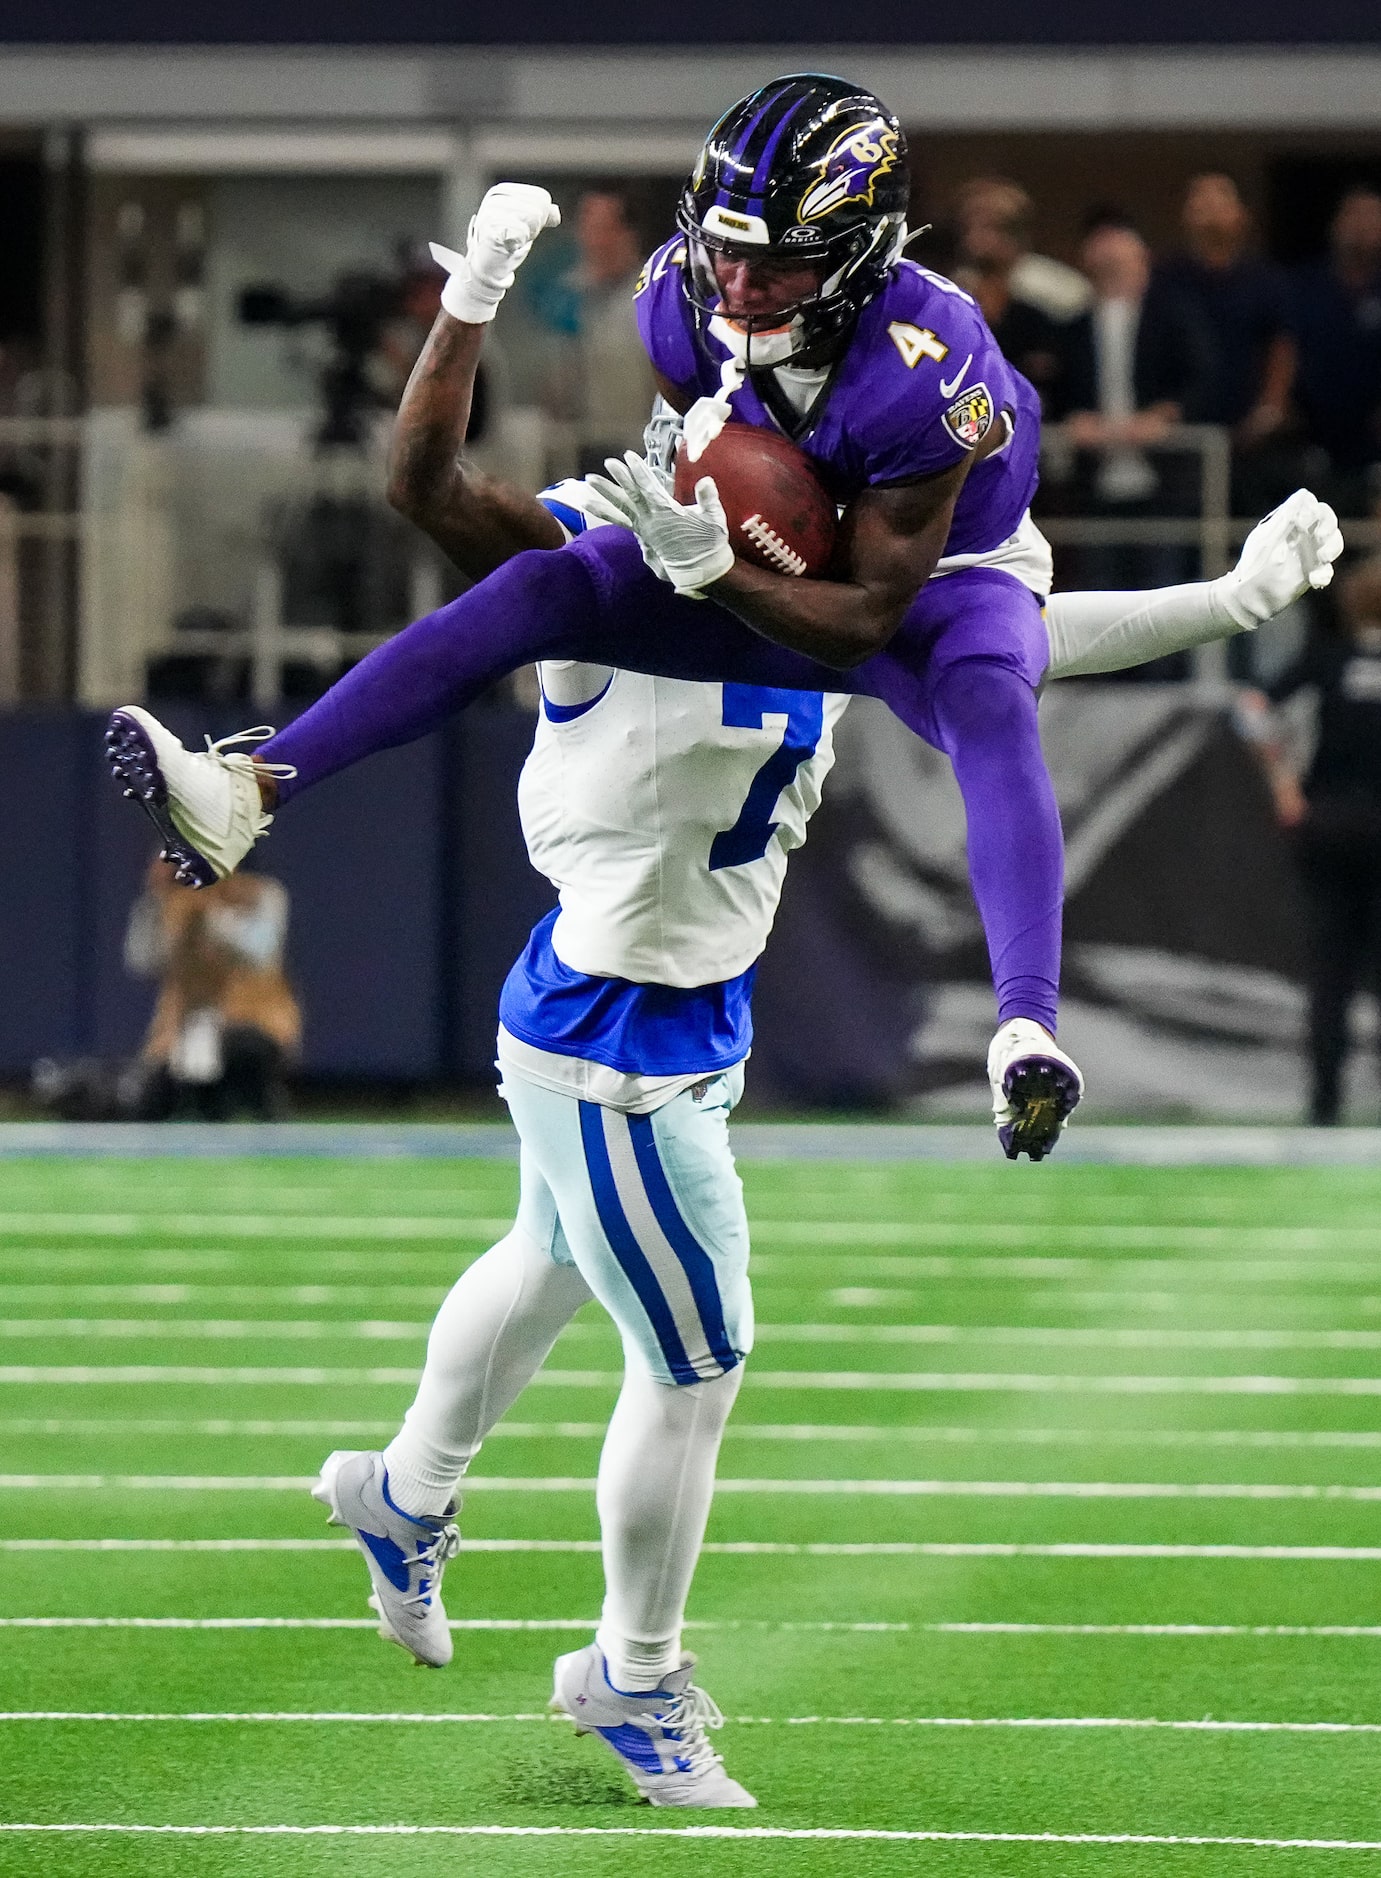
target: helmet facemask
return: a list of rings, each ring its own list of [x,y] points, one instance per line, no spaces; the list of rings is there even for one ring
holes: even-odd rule
[[[751,244],[731,241],[703,228],[690,229],[680,216],[686,233],[687,263],[683,278],[687,298],[723,343],[750,368],[788,363],[813,364],[829,362],[852,325],[862,302],[855,288],[859,274],[877,262],[879,248],[886,250],[885,268],[899,255],[906,229],[900,216],[878,225],[861,222],[847,231],[810,245]],[[729,313],[715,267],[715,257],[723,255],[750,263],[767,262],[790,274],[814,266],[815,282],[811,289],[759,313]]]

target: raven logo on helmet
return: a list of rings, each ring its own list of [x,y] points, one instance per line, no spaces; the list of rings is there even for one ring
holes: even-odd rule
[[[840,135],[819,163],[818,176],[801,200],[797,213],[802,225],[818,219],[848,202],[871,208],[879,181],[896,167],[900,159],[898,132],[880,118],[869,124],[851,127]]]
[[[787,356],[817,364],[831,359],[845,343],[862,309],[885,285],[903,244],[909,192],[905,138],[899,121],[875,95],[837,76],[798,72],[773,80],[730,108],[712,129],[681,195],[676,221],[687,238],[687,265],[681,285],[703,328],[722,316],[747,338],[773,336],[774,363]],[[717,256],[747,259],[753,265],[790,262],[791,297],[750,312],[725,311]]]

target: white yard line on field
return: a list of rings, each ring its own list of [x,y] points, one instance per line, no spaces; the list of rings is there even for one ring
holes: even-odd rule
[[[875,1841],[941,1843],[1180,1846],[1353,1851],[1381,1851],[1381,1841],[1119,1833],[1000,1832],[818,1827],[803,1828],[700,1825],[677,1827],[630,1827],[400,1824],[196,1825],[70,1823],[30,1824],[0,1823],[0,1831],[16,1834],[144,1834],[201,1837],[208,1836],[530,1838],[539,1839],[661,1837],[696,1840]]]
[[[775,1278],[793,1277],[805,1284],[809,1272],[817,1282],[839,1275],[973,1282],[986,1286],[999,1281],[1055,1282],[1097,1279],[1107,1283],[1114,1279],[1198,1287],[1221,1284],[1375,1283],[1381,1275],[1376,1258],[1342,1259],[1324,1257],[1228,1258],[1187,1257],[1169,1258],[1094,1256],[875,1253],[806,1250],[793,1253],[754,1252],[754,1275]],[[1048,1237],[1057,1239],[1060,1229],[1052,1226]],[[112,1256],[126,1256],[117,1248]],[[0,1249],[0,1261],[9,1254]]]
[[[684,1629],[714,1632],[750,1631],[867,1634],[929,1634],[978,1637],[1010,1635],[1076,1637],[1314,1639],[1381,1640],[1381,1625],[1102,1624],[1090,1623],[846,1621],[842,1620],[688,1619]],[[314,1617],[0,1616],[0,1628],[48,1630],[93,1629],[169,1630],[177,1631],[378,1630],[378,1618]],[[474,1618],[448,1620],[450,1630],[460,1632],[593,1632],[599,1619],[591,1617],[578,1619]]]
[[[988,1286],[1008,1280],[1046,1283],[1080,1280],[1119,1280],[1202,1289],[1224,1285],[1375,1284],[1381,1280],[1377,1259],[1306,1258],[1235,1259],[1009,1256],[873,1253],[822,1250],[791,1253],[755,1252],[753,1270],[757,1279],[823,1288],[843,1278],[934,1279]],[[231,1247],[212,1243],[160,1247],[107,1243],[84,1249],[0,1242],[0,1270],[28,1274],[38,1265],[49,1271],[117,1271],[125,1268],[194,1274],[234,1270],[251,1273],[262,1269],[264,1250],[247,1244]],[[276,1243],[271,1252],[275,1273],[282,1275],[297,1259],[316,1282],[337,1274],[378,1274],[382,1257],[377,1249],[338,1250],[310,1242],[295,1246]],[[458,1259],[452,1245],[393,1242],[388,1246],[388,1269],[430,1274],[443,1289],[481,1248],[463,1248]]]
[[[887,1442],[911,1445],[1213,1447],[1273,1450],[1342,1449],[1381,1449],[1381,1430],[1350,1431],[1040,1427],[991,1425],[825,1424],[773,1424],[731,1419],[724,1439],[798,1444]],[[0,1418],[0,1435],[96,1437],[119,1440],[148,1435],[202,1436],[240,1438],[295,1437],[331,1439],[386,1440],[397,1432],[397,1420],[123,1418]],[[489,1434],[488,1440],[601,1440],[608,1430],[606,1421],[502,1423]]]
[[[998,1481],[950,1479],[814,1479],[724,1477],[716,1481],[719,1495],[1002,1498],[1101,1500],[1201,1500],[1381,1502],[1381,1486],[1337,1484]],[[0,1491],[307,1492],[316,1484],[316,1476],[281,1475],[27,1474],[0,1474]],[[527,1494],[594,1494],[598,1481],[584,1476],[466,1476],[463,1490]]]
[[[911,1728],[925,1729],[1108,1730],[1159,1730],[1193,1733],[1295,1734],[1314,1735],[1381,1734],[1381,1722],[1178,1719],[1122,1717],[994,1717],[804,1715],[787,1717],[735,1716],[725,1718],[739,1726]],[[570,1725],[570,1717],[548,1711],[507,1713],[475,1712],[278,1711],[0,1711],[0,1723],[25,1723],[350,1725],[354,1724],[399,1726],[428,1725],[521,1724]]]
[[[749,1390],[1011,1393],[1300,1396],[1327,1395],[1371,1397],[1381,1395],[1381,1377],[1302,1377],[1246,1374],[1186,1376],[1033,1373],[1029,1372],[799,1371],[767,1369],[755,1364],[748,1371]],[[141,1364],[137,1365],[0,1365],[0,1384],[105,1386],[125,1384],[286,1385],[351,1389],[363,1386],[416,1385],[417,1367],[344,1368]],[[618,1371],[543,1369],[532,1382],[553,1387],[618,1389],[623,1379]]]
[[[756,1243],[807,1247],[967,1245],[1045,1249],[1052,1245],[1134,1250],[1150,1248],[1229,1253],[1272,1250],[1292,1254],[1353,1250],[1374,1255],[1377,1237],[1374,1226],[1173,1225],[1108,1222],[757,1220],[751,1226]],[[146,1211],[63,1212],[41,1211],[0,1213],[0,1235],[43,1237],[145,1238],[161,1234],[214,1238],[447,1240],[480,1235],[503,1237],[512,1227],[512,1216],[405,1214],[353,1215]]]
[[[40,1211],[0,1213],[0,1235],[13,1236],[95,1238],[145,1238],[174,1234],[190,1238],[223,1236],[234,1239],[299,1239],[449,1240],[504,1236],[512,1229],[512,1216],[491,1217],[420,1215],[365,1215],[186,1213],[133,1212],[61,1213]]]
[[[792,1557],[937,1557],[1245,1560],[1250,1561],[1381,1562],[1381,1546],[1185,1543],[864,1541],[860,1542],[711,1541],[700,1548],[705,1555]],[[268,1538],[34,1538],[0,1538],[0,1552],[193,1552],[354,1551],[352,1539]],[[460,1551],[476,1553],[599,1554],[600,1540],[494,1538],[461,1540]]]
[[[1004,1326],[940,1324],[797,1324],[760,1321],[755,1329],[758,1343],[1048,1349],[1210,1351],[1381,1351],[1381,1329],[1320,1328],[1316,1329],[1175,1328],[1160,1326]],[[430,1331],[429,1322],[374,1319],[308,1320],[264,1318],[10,1318],[0,1319],[0,1337],[18,1339],[229,1341],[423,1342]],[[613,1339],[612,1325],[594,1321],[572,1323],[562,1333],[563,1339]]]
[[[83,1299],[93,1302],[124,1303],[171,1307],[217,1299],[241,1305],[358,1303],[383,1296],[435,1302],[444,1297],[447,1285],[382,1283],[370,1285],[313,1284],[284,1285],[161,1283],[53,1283],[0,1284],[0,1312],[21,1303],[68,1302]]]

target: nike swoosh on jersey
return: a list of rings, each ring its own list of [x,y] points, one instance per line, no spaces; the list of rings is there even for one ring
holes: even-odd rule
[[[973,361],[973,356],[971,352],[957,374],[950,381],[940,380],[939,387],[942,397],[951,398],[957,393],[962,384]]]

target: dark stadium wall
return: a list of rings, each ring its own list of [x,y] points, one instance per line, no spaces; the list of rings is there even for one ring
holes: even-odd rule
[[[1144,1112],[1147,1091],[1122,1071],[1153,1049],[1205,1114],[1248,1113],[1294,1064],[1299,995],[1299,916],[1286,841],[1273,828],[1260,777],[1217,713],[1172,686],[1055,687],[1044,705],[1044,727],[1071,852],[1064,1011],[1073,1040],[1093,1023],[1101,1097],[1110,1112]],[[484,701],[442,733],[326,781],[278,817],[258,860],[293,896],[288,961],[307,1016],[303,1067],[318,1079],[491,1087],[497,997],[506,972],[553,895],[526,862],[515,805],[516,778],[531,741],[532,714],[506,702]],[[916,1094],[972,1092],[992,1018],[992,991],[966,877],[962,814],[946,812],[947,767],[878,707],[856,704],[844,720],[832,785],[792,875],[757,984],[752,1101],[801,1108],[887,1108]],[[0,715],[0,787],[9,812],[0,824],[0,1079],[22,1081],[36,1057],[121,1059],[137,1050],[152,1006],[152,986],[128,977],[121,958],[125,923],[155,845],[147,823],[120,798],[105,769],[98,716],[74,713]],[[189,740],[208,725],[187,709],[167,715]]]
[[[531,926],[551,905],[551,891],[526,863],[515,805],[516,778],[531,742],[532,716],[512,706],[481,704],[446,734],[377,756],[369,764],[329,779],[278,818],[255,863],[290,890],[289,969],[305,1009],[304,1066],[312,1076],[406,1083],[491,1081],[498,991]],[[74,712],[0,714],[0,786],[15,809],[0,825],[0,984],[0,1078],[22,1079],[39,1056],[123,1058],[137,1051],[152,1008],[152,987],[125,972],[121,953],[127,918],[156,845],[149,825],[120,798],[105,769],[100,717]],[[199,711],[169,709],[168,722],[194,744],[208,725]],[[228,721],[209,726],[213,735],[238,728]]]
[[[497,44],[674,45],[865,44],[1162,45],[1366,43],[1381,39],[1381,11],[1372,0],[1318,0],[1308,9],[1283,0],[1151,0],[1138,7],[1109,7],[1104,0],[1051,0],[1037,8],[1025,0],[931,0],[931,5],[898,8],[893,0],[854,0],[845,23],[839,8],[819,0],[763,0],[749,9],[732,0],[703,0],[693,11],[624,0],[574,7],[565,0],[522,0],[503,8],[458,7],[453,0],[399,0],[384,9],[367,0],[299,0],[290,8],[262,0],[203,0],[194,8],[173,0],[125,0],[115,9],[104,0],[68,0],[56,8],[40,0],[8,0],[0,19],[0,39],[15,44]]]

